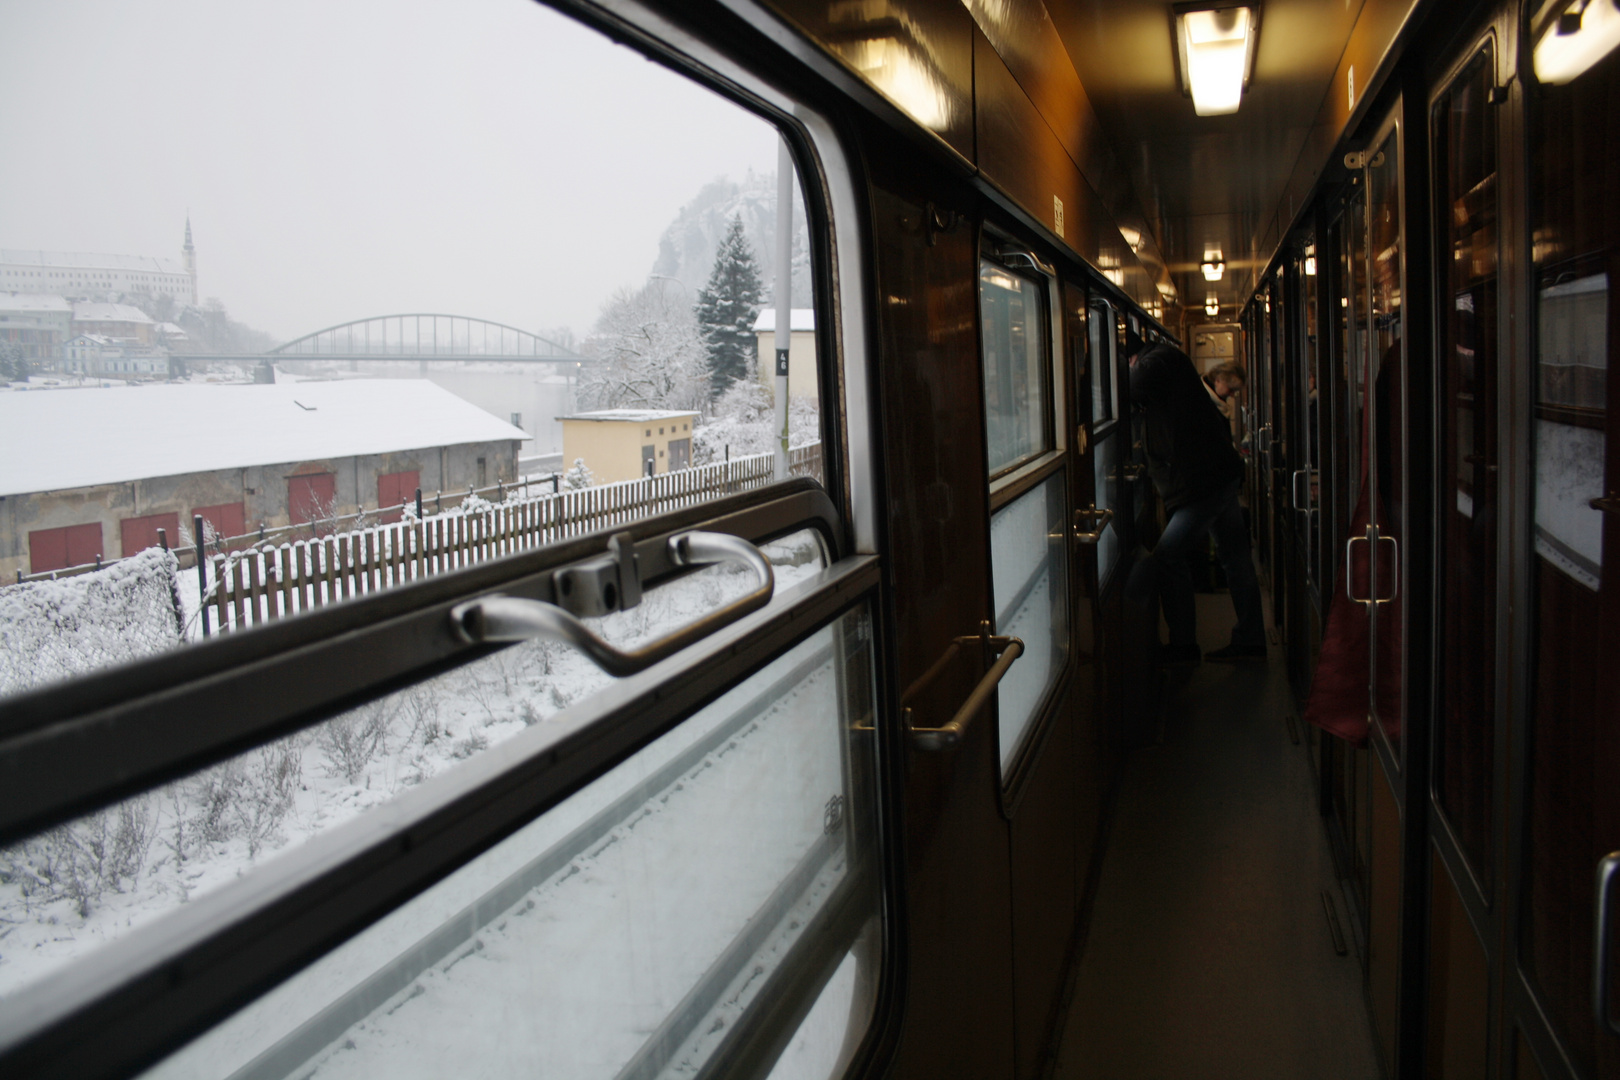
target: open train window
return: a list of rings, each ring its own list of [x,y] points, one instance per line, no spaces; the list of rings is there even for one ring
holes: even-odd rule
[[[73,139],[13,170],[10,204],[29,225],[4,258],[75,264],[105,284],[43,283],[28,302],[60,314],[65,328],[30,347],[29,392],[0,398],[0,573],[0,632],[30,645],[0,659],[0,698],[139,657],[263,625],[723,493],[764,487],[790,474],[825,479],[816,277],[825,251],[810,240],[801,180],[775,124],[542,5],[513,0],[431,7],[418,19],[377,4],[331,13],[283,11],[271,27],[221,9],[198,22],[187,6],[156,0],[81,31],[66,12],[43,12],[13,34],[43,68],[96,70],[109,84],[151,87],[154,69],[197,109],[186,140],[155,139],[138,124],[107,132],[95,150]],[[59,95],[23,80],[7,96],[19,112],[57,115],[64,130],[100,125],[107,99],[80,81]],[[774,354],[788,348],[787,462],[779,469]],[[779,238],[776,207],[786,188],[791,225]],[[774,309],[783,292],[791,315],[779,334]],[[138,272],[155,264],[173,272],[163,285]]]
[[[150,63],[176,28],[220,42],[203,110],[251,105],[258,123],[199,122],[196,154],[234,164],[204,203],[220,216],[218,256],[199,261],[234,307],[140,294],[94,301],[135,324],[149,302],[171,315],[175,385],[72,385],[5,397],[40,409],[0,423],[0,444],[65,445],[50,467],[72,460],[59,411],[114,394],[114,466],[152,459],[129,424],[187,403],[186,445],[199,456],[252,451],[225,478],[126,477],[140,508],[124,535],[161,541],[139,554],[107,547],[86,571],[89,536],[44,537],[58,579],[9,562],[0,616],[36,662],[0,667],[0,903],[10,938],[0,969],[0,1073],[290,1075],[432,1060],[434,1072],[538,1071],[565,1058],[606,1074],[768,1068],[805,1016],[836,1017],[817,1029],[835,1059],[861,1046],[883,945],[876,852],[874,560],[870,477],[843,450],[867,446],[860,303],[840,304],[827,260],[857,298],[862,277],[848,168],[822,119],[696,42],[700,65],[730,71],[725,97],[544,7],[512,0],[402,21],[392,9],[237,26],[222,12],[200,27],[143,11],[77,42],[114,67],[134,42]],[[324,252],[322,296],[287,289],[274,264],[290,247]],[[259,350],[240,379],[207,334]],[[490,1036],[493,1009],[521,1018],[529,1043]],[[452,154],[419,138],[433,118],[462,137]],[[788,354],[785,462],[774,359]],[[233,409],[258,394],[271,419],[247,424]],[[652,477],[641,477],[643,432],[658,430]],[[0,479],[16,481],[19,455],[0,452]],[[61,35],[42,22],[35,46],[47,54]],[[323,243],[308,244],[301,213],[322,223]],[[44,173],[21,185],[42,201],[52,181]],[[775,230],[785,178],[791,231]],[[77,522],[116,542],[119,522]],[[425,83],[417,56],[445,57]],[[456,422],[479,439],[440,438]],[[790,317],[762,317],[779,295]]]

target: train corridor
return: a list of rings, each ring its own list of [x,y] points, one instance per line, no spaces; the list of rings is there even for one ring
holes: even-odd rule
[[[1305,745],[1294,743],[1286,718],[1294,710],[1279,649],[1266,666],[1203,663],[1193,671],[1171,669],[1166,682],[1159,743],[1134,752],[1126,764],[1081,963],[1054,1075],[1059,1080],[1209,1077],[1352,1080],[1379,1076],[1355,941],[1321,817]],[[1198,596],[1200,638],[1205,644],[1227,640],[1232,614],[1225,595]],[[1346,952],[1339,956],[1321,898],[1324,889],[1331,894]]]

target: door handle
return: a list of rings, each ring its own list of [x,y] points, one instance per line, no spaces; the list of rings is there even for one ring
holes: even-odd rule
[[[1094,507],[1075,511],[1074,529],[1076,542],[1092,544],[1098,543],[1102,535],[1113,519],[1114,511],[1110,508],[1099,509]],[[1090,517],[1095,523],[1093,530],[1083,530],[1082,521]]]
[[[1620,1023],[1610,1016],[1609,997],[1610,974],[1609,959],[1612,951],[1609,911],[1617,894],[1616,879],[1620,874],[1620,851],[1614,851],[1599,861],[1596,878],[1593,1000],[1596,1021],[1600,1030],[1607,1030],[1611,1035],[1620,1036]]]
[[[1399,543],[1396,537],[1378,534],[1375,528],[1373,539],[1375,543],[1389,542],[1394,548],[1393,560],[1391,564],[1392,568],[1393,587],[1392,594],[1387,598],[1376,597],[1377,583],[1375,578],[1371,586],[1375,592],[1374,604],[1381,604],[1392,603],[1399,598],[1400,590],[1400,584]]]
[[[1316,470],[1307,468],[1293,471],[1291,483],[1293,507],[1296,511],[1311,512],[1312,508],[1312,501],[1309,495],[1309,479]],[[1303,477],[1307,482],[1307,493],[1305,498],[1301,500],[1299,483]],[[1301,506],[1302,501],[1306,504]]]
[[[457,605],[449,612],[454,632],[465,643],[482,644],[543,639],[561,641],[581,649],[603,670],[620,677],[639,672],[769,603],[774,589],[774,575],[770,563],[754,544],[730,534],[695,531],[673,535],[668,542],[669,561],[679,566],[699,566],[731,561],[742,562],[752,570],[759,583],[752,592],[670,634],[633,651],[621,651],[595,634],[576,616],[553,603],[494,594]]]
[[[989,621],[981,621],[979,635],[956,638],[940,661],[912,687],[912,692],[932,678],[963,645],[979,643],[987,655],[998,652],[1000,656],[988,670],[949,722],[939,727],[922,727],[913,723],[913,710],[910,706],[902,708],[902,716],[913,745],[926,750],[952,749],[959,744],[969,722],[979,713],[1010,667],[1024,651],[1024,643],[1018,637],[989,635]]]

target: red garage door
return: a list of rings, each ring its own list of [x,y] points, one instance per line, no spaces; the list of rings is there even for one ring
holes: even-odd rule
[[[240,501],[226,504],[194,508],[193,514],[202,517],[212,529],[216,538],[223,539],[245,535],[246,531],[244,508]]]
[[[31,531],[29,535],[30,571],[36,573],[92,563],[103,555],[102,528],[100,522],[59,528]]]
[[[184,538],[179,530],[179,513],[170,513],[123,519],[121,523],[121,555],[127,557],[147,548],[162,546],[158,533],[160,529],[164,530],[168,546],[175,546],[183,542]]]
[[[378,508],[383,511],[381,518],[382,522],[396,522],[402,517],[400,510],[388,511],[389,507],[399,507],[414,502],[416,492],[420,485],[418,470],[379,475],[378,480]]]
[[[335,514],[335,473],[318,473],[288,477],[288,504],[290,520],[293,525],[303,524]]]

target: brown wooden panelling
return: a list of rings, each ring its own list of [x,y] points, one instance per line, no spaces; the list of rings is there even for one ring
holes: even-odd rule
[[[1056,233],[1054,196],[1064,205],[1064,227],[1060,234],[1070,248],[1095,262],[1100,239],[1091,231],[1094,223],[1085,211],[1099,204],[1064,147],[987,39],[975,28],[976,122],[980,172],[1030,214]]]
[[[1026,778],[1011,829],[1014,967],[1016,991],[1017,1078],[1035,1078],[1054,1028],[1054,1005],[1061,999],[1078,903],[1078,875],[1075,860],[1080,820],[1075,780],[1076,740],[1074,685],[1072,680],[1039,749],[1039,758]]]
[[[929,229],[922,206],[893,192],[910,180],[904,161],[874,161],[894,178],[880,178],[872,193],[872,227],[880,298],[880,396],[884,430],[888,575],[894,596],[895,684],[909,687],[947,650],[953,637],[976,632],[980,620],[992,617],[987,576],[988,515],[978,352],[975,231],[964,219],[945,229]],[[904,843],[907,888],[901,922],[908,934],[907,1017],[891,1075],[931,1080],[946,1076],[1007,1077],[1013,1073],[1013,986],[1007,828],[998,811],[999,757],[996,728],[988,713],[971,724],[961,745],[945,753],[910,751],[906,757]],[[906,701],[920,724],[941,723],[965,700],[983,671],[970,649]]]
[[[1431,884],[1430,965],[1428,990],[1426,1076],[1434,1080],[1472,1080],[1486,1075],[1489,1027],[1488,1020],[1489,975],[1486,954],[1470,923],[1457,889],[1438,852],[1432,854]]]
[[[1545,1080],[1544,1075],[1538,1066],[1523,1032],[1516,1029],[1514,1035],[1515,1051],[1514,1058],[1515,1066],[1512,1080]]]
[[[1383,768],[1373,755],[1368,762],[1373,774],[1371,785],[1371,846],[1368,979],[1375,1033],[1380,1054],[1390,1076],[1395,1074],[1400,956],[1401,823],[1398,805]]]

